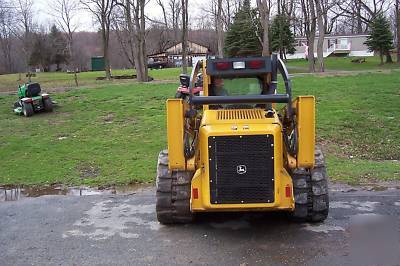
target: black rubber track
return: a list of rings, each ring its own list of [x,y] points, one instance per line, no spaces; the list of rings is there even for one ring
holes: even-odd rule
[[[295,205],[295,209],[291,216],[292,219],[299,222],[322,222],[327,218],[329,210],[328,180],[327,175],[325,162],[323,154],[320,148],[316,147],[315,154],[315,165],[314,169],[296,169],[292,174],[294,190]]]
[[[168,168],[168,151],[165,150],[160,152],[158,160],[156,184],[157,189],[156,194],[156,212],[158,221],[163,224],[188,223],[193,220],[193,215],[190,209],[191,185],[191,180],[194,172],[184,171],[174,171],[170,172]]]

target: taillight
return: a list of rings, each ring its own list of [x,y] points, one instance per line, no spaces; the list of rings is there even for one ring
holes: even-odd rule
[[[216,65],[215,64],[217,70],[226,70],[231,69],[231,62],[217,62]]]
[[[256,69],[263,68],[265,64],[265,61],[261,60],[251,60],[253,61],[248,61],[247,63],[247,67],[252,69]]]
[[[32,98],[30,98],[23,100],[25,103],[32,103],[33,102]]]
[[[292,197],[291,196],[291,188],[288,184],[285,188],[285,196],[288,198]]]
[[[193,199],[198,199],[198,195],[199,197],[198,192],[198,188],[194,188],[193,187],[192,192]]]

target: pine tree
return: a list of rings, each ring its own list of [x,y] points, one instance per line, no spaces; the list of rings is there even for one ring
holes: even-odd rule
[[[261,27],[257,27],[255,24],[260,23],[256,18],[256,14],[255,10],[251,8],[250,4],[250,0],[244,0],[242,5],[236,14],[233,22],[227,32],[225,43],[224,51],[225,55],[229,57],[242,56],[252,56],[261,55],[262,49],[259,39],[257,36],[257,30]]]
[[[42,68],[45,72],[49,71],[51,63],[51,48],[48,41],[48,36],[45,34],[41,33],[37,33],[32,37],[33,41],[32,39],[33,46],[32,44],[32,50],[30,55],[29,62],[28,62],[30,66],[38,67],[38,66]]]
[[[56,71],[60,71],[60,64],[65,63],[66,63],[68,58],[67,43],[65,37],[64,37],[62,32],[54,25],[53,25],[50,32],[48,36],[50,44],[51,50],[50,49],[51,55],[51,62],[52,64],[56,64]]]
[[[370,24],[370,35],[365,43],[368,47],[370,51],[374,51],[379,52],[380,59],[382,64],[384,63],[383,58],[384,55],[389,53],[393,46],[393,35],[390,28],[390,23],[382,13],[380,13],[374,18]]]
[[[271,43],[271,50],[275,52],[279,52],[281,58],[286,58],[286,54],[292,54],[295,52],[294,41],[295,41],[294,36],[290,29],[290,25],[289,20],[284,14],[277,14],[273,20],[271,26],[271,33],[270,37]]]

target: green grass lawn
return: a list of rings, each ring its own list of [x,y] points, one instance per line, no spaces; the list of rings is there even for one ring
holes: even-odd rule
[[[364,71],[387,70],[398,68],[400,68],[399,64],[386,64],[382,66],[380,64],[379,57],[366,57],[366,62],[358,64],[350,61],[355,58],[352,58],[327,57],[329,58],[325,58],[326,70],[328,72],[343,71]],[[38,73],[32,79],[33,82],[39,82],[44,89],[60,89],[71,88],[75,87],[73,74],[69,74],[62,72],[55,73]],[[94,72],[83,72],[78,74],[78,79],[80,87],[89,87],[108,86],[120,84],[130,84],[133,80],[115,80],[109,81],[103,80],[97,81],[95,77],[105,77],[105,71],[96,71]],[[25,76],[26,73],[17,74],[0,75],[0,92],[15,92],[19,83],[20,77],[23,83],[29,79]],[[178,80],[178,77],[181,72],[181,68],[167,68],[169,69],[155,70],[149,70],[149,75],[157,81],[173,81]],[[308,73],[308,62],[303,59],[294,59],[287,62],[289,73]],[[111,74],[116,75],[133,74],[136,72],[132,69],[127,69],[125,70],[113,70]]]
[[[310,76],[293,78],[294,94],[309,94],[317,96],[317,129],[318,141],[324,146],[329,166],[329,172],[333,179],[341,180],[349,182],[370,181],[374,179],[381,180],[400,179],[400,129],[399,125],[400,115],[400,74],[397,70],[389,74],[360,74],[356,76],[332,77],[316,77]]]
[[[400,65],[396,64],[396,63],[380,65],[380,61],[379,57],[376,56],[372,57],[365,57],[366,62],[362,63],[353,63],[350,61],[356,58],[354,57],[329,57],[324,59],[325,67],[327,72],[334,71],[358,71],[381,70],[388,70],[398,68],[400,68]],[[286,63],[290,73],[301,73],[308,72],[308,62],[304,59],[293,59],[288,61]],[[394,56],[393,58],[394,62],[396,59]]]
[[[44,72],[42,73],[36,73],[36,77],[32,77],[32,82],[39,82],[44,89],[63,88],[75,87],[74,76],[73,74],[68,74],[64,72]],[[93,72],[84,72],[78,73],[78,81],[80,86],[97,86],[118,84],[125,83],[131,83],[133,80],[114,80],[110,81],[102,80],[96,80],[96,77],[105,77],[105,71],[95,71]],[[22,74],[18,74],[0,75],[0,92],[8,92],[17,91],[18,82],[21,77],[22,83],[29,81],[24,72],[23,74]],[[149,76],[153,77],[156,80],[166,81],[167,80],[178,80],[178,77],[181,72],[181,68],[167,68],[169,69],[155,70],[149,70]],[[131,75],[135,73],[134,69],[128,69],[124,70],[113,70],[111,75]]]
[[[0,184],[40,184],[53,183],[99,185],[124,184],[136,181],[154,181],[158,151],[166,147],[165,116],[165,100],[174,95],[177,84],[156,82],[145,84],[134,82],[130,84],[108,85],[102,87],[67,91],[52,94],[59,104],[53,113],[35,114],[31,119],[13,115],[11,106],[17,97],[9,95],[0,95]],[[326,77],[316,77],[308,75],[295,77],[293,81],[295,95],[314,94],[317,98],[317,124],[318,140],[323,146],[327,157],[329,173],[332,179],[351,183],[363,181],[400,179],[400,130],[399,126],[400,112],[400,75],[397,70],[389,74],[361,74],[354,76]],[[161,70],[158,75],[166,75]]]

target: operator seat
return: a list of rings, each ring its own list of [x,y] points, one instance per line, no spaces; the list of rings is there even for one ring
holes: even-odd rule
[[[40,92],[41,92],[41,88],[39,83],[32,83],[28,85],[27,86],[26,93],[26,97],[32,97],[39,96]]]

